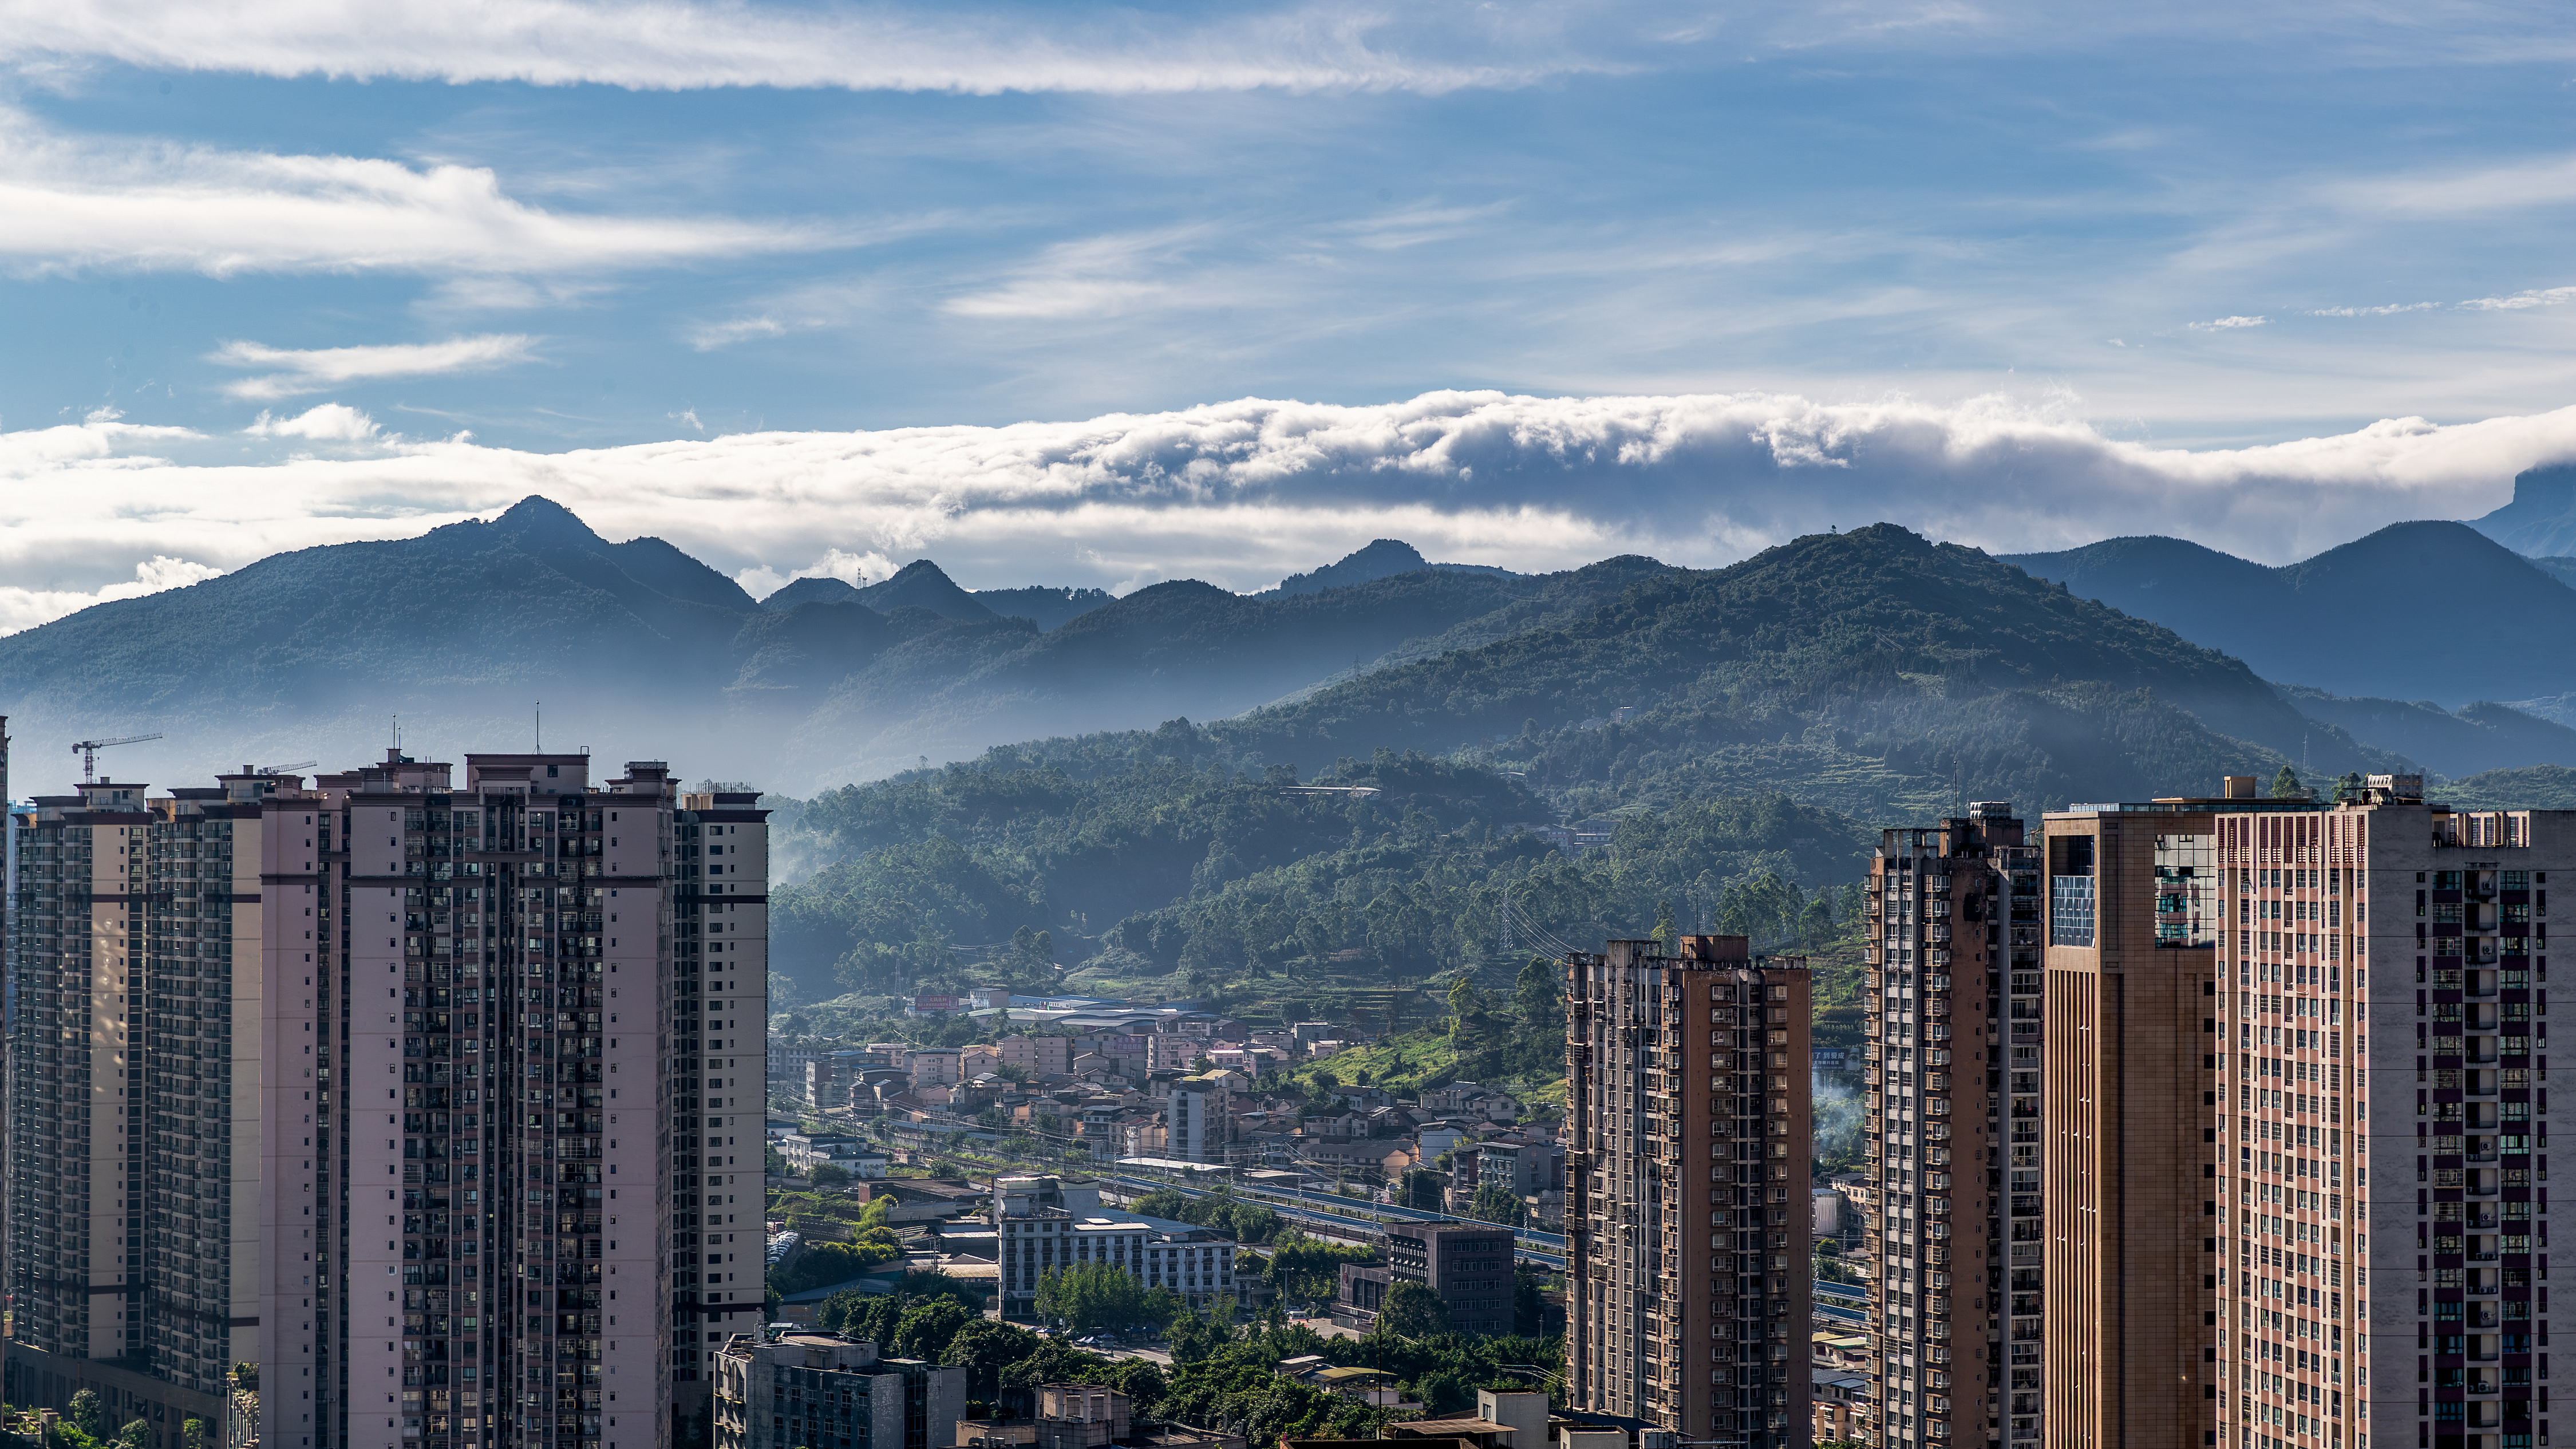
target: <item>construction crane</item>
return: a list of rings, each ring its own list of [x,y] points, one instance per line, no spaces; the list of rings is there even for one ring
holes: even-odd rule
[[[82,756],[84,784],[95,781],[95,756],[97,751],[104,748],[161,739],[163,734],[156,732],[131,736],[76,742],[70,746],[71,751]]]
[[[317,764],[317,760],[308,760],[277,765],[255,767],[254,773],[263,776],[272,776],[291,771],[299,771]]]

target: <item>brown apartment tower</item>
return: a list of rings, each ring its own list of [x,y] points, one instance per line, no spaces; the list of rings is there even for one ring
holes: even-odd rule
[[[1669,957],[1654,941],[1610,941],[1603,953],[1567,956],[1569,1394],[1578,1407],[1653,1422],[1683,1439],[1754,1449],[1785,1449],[1808,1440],[1810,1384],[1809,1180],[1810,1176],[1809,972],[1803,958],[1753,959],[1742,936],[1683,936]]]
[[[17,1313],[6,1369],[9,1402],[60,1408],[82,1387],[100,1392],[115,1423],[141,1418],[165,1449],[201,1418],[211,1443],[255,1436],[270,1449],[670,1449],[681,1417],[704,1408],[715,1344],[762,1312],[760,1188],[766,961],[766,829],[754,795],[685,795],[660,762],[594,781],[586,755],[470,755],[462,768],[390,753],[383,762],[313,780],[248,771],[165,793],[101,780],[14,817],[8,1273]],[[256,1421],[226,1413],[224,1372],[240,1361],[258,1365]]]
[[[2047,927],[2040,1131],[2044,1203],[2043,1428],[2049,1445],[2171,1449],[2215,1443],[2215,1367],[2210,1358],[2211,1238],[2217,1226],[2209,1119],[2215,1086],[2215,946],[2219,906],[2210,801],[2177,799],[2122,806],[2077,806],[2044,819]]]
[[[1982,802],[1935,827],[1885,830],[1866,887],[1869,963],[1863,1143],[1878,1206],[1863,1235],[1875,1330],[1874,1441],[1889,1447],[2032,1443],[2040,1436],[2043,1193],[2040,1189],[2040,914],[2038,855],[2008,803]]]

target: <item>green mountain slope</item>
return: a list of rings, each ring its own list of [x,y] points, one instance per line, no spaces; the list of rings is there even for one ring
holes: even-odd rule
[[[1073,986],[1154,982],[1194,992],[1232,985],[1273,995],[1463,972],[1505,982],[1529,952],[1647,932],[1666,905],[1682,924],[1745,931],[1771,947],[1834,935],[1876,835],[1848,818],[1776,797],[1703,801],[1623,819],[1613,848],[1573,861],[1513,826],[1546,810],[1516,779],[1472,764],[1385,752],[1337,771],[1327,781],[1373,794],[1305,794],[1212,732],[1175,723],[1156,730],[996,751],[981,760],[825,793],[802,805],[792,849],[830,863],[773,896],[773,964],[802,1001],[850,988],[890,991],[927,982],[1009,981],[1035,988],[1057,983],[1005,944],[1019,930],[1054,932],[1060,962],[1085,964]],[[1508,891],[1518,928],[1506,950],[1502,903]]]
[[[2038,804],[2214,791],[2220,773],[2272,770],[2301,754],[2320,772],[2393,767],[2396,757],[2359,746],[2338,728],[2308,720],[2238,661],[2042,581],[1970,548],[1932,544],[1890,524],[1851,533],[1805,537],[1726,570],[1653,572],[1626,583],[1613,600],[1484,644],[1388,668],[1216,728],[1240,747],[1313,766],[1377,745],[1445,751],[1481,741],[1485,756],[1583,809],[1772,788],[1860,814],[1921,817],[1963,795]]]

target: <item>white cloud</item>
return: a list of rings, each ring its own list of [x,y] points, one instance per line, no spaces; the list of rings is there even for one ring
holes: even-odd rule
[[[450,441],[384,441],[360,454],[241,463],[198,434],[110,420],[1,436],[0,569],[27,591],[12,607],[30,618],[132,583],[137,562],[163,555],[230,569],[288,547],[412,534],[543,492],[613,539],[655,533],[763,592],[798,575],[870,580],[915,557],[933,556],[968,588],[1194,577],[1254,589],[1381,537],[1405,538],[1434,558],[1544,571],[1634,551],[1692,565],[1720,565],[1796,535],[1886,520],[2000,552],[2060,548],[2116,534],[2176,534],[2269,562],[2289,561],[2403,518],[2472,517],[2504,503],[2518,470],[2576,456],[2576,409],[2449,426],[2403,417],[2344,434],[2238,449],[2186,451],[2106,438],[2070,394],[1823,402],[1782,394],[1562,397],[1438,391],[1392,404],[1340,406],[1256,399],[1075,421],[834,433],[748,433],[542,454]]]
[[[486,370],[531,360],[531,351],[537,339],[522,334],[487,334],[424,344],[387,344],[304,350],[281,349],[250,341],[229,341],[207,356],[208,361],[239,368],[271,368],[279,370],[226,384],[223,392],[240,399],[267,400],[327,390],[343,385],[400,378]]]
[[[764,565],[741,570],[735,576],[736,583],[755,598],[764,598],[797,579],[812,577],[830,577],[855,586],[865,586],[891,577],[900,567],[882,553],[851,554],[835,547],[809,565],[783,573]]]
[[[135,565],[133,580],[87,592],[0,586],[0,635],[13,634],[100,603],[151,594],[221,576],[224,571],[176,557],[156,555]]]
[[[2325,189],[2324,196],[2350,210],[2410,217],[2452,217],[2559,205],[2576,199],[2576,157],[2563,156],[2463,171],[2428,171],[2366,178],[2336,183]]]
[[[2528,290],[2506,296],[2471,299],[2458,304],[2462,309],[2485,311],[2511,311],[2558,305],[2576,300],[2576,287],[2557,287],[2546,289]]]
[[[326,402],[292,418],[276,418],[264,409],[244,433],[258,437],[297,437],[315,441],[357,442],[374,440],[380,436],[378,425],[363,412],[342,404]]]
[[[276,0],[252,6],[171,6],[148,0],[7,0],[0,4],[0,54],[27,65],[96,57],[154,69],[367,79],[610,85],[650,91],[745,86],[948,92],[1073,91],[1133,94],[1257,89],[1450,91],[1464,87],[1521,85],[1549,75],[1612,68],[1586,58],[1559,27],[1474,6],[1435,6],[1400,36],[1389,13],[1315,3],[1195,25],[1158,15],[1076,17],[1037,11],[830,9],[683,3],[598,4],[567,0]],[[1439,59],[1415,59],[1405,48],[1415,38]]]
[[[1216,306],[1240,300],[1236,290],[1180,273],[1192,242],[1208,238],[1210,228],[1189,226],[1142,233],[1094,236],[1051,245],[1002,285],[949,300],[944,309],[953,315],[983,319],[1064,320],[1110,316],[1148,308],[1199,303]]]
[[[585,271],[844,245],[855,237],[810,226],[756,224],[721,218],[629,217],[550,212],[508,196],[489,168],[447,164],[417,168],[382,159],[224,150],[200,146],[60,137],[43,131],[22,114],[0,110],[0,259],[33,270],[106,265],[227,276],[247,271],[393,271],[472,273]]]
[[[692,346],[699,351],[713,350],[747,340],[781,336],[791,329],[773,314],[762,315],[707,324],[691,329],[688,335]]]
[[[2312,310],[2309,315],[2324,317],[2356,317],[2393,315],[2439,308],[2440,304],[2429,301],[2409,304],[2390,304],[2367,307],[2338,307]]]
[[[2268,317],[2233,315],[2206,322],[2196,322],[2188,324],[2189,330],[2202,331],[2221,331],[2252,328],[2268,325]]]

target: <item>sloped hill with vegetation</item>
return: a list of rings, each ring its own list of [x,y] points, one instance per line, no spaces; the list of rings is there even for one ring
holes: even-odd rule
[[[1684,926],[1731,924],[1767,943],[1819,940],[1854,911],[1849,894],[1876,836],[1854,821],[1778,797],[1719,800],[1623,816],[1612,847],[1573,861],[1516,825],[1546,818],[1546,807],[1514,778],[1463,762],[1387,752],[1337,768],[1306,794],[1287,771],[1238,754],[1208,731],[1176,723],[1155,732],[995,752],[985,760],[828,793],[802,805],[794,848],[834,863],[773,895],[773,965],[803,1002],[854,989],[890,991],[927,982],[1052,985],[1025,945],[1047,931],[1061,964],[1198,991],[1232,987],[1291,998],[1340,985],[1413,983],[1448,974],[1507,984],[1528,951],[1646,932],[1667,913]],[[1506,941],[1505,897],[1517,931]]]
[[[2491,770],[2441,784],[2428,791],[2435,800],[2459,808],[2486,809],[2576,809],[2576,769],[2552,764],[2518,768]]]
[[[2397,759],[2301,715],[2239,661],[2041,581],[1970,548],[1933,544],[1889,524],[1852,533],[1806,537],[1723,571],[1655,571],[1624,583],[1615,599],[1493,641],[1371,673],[1214,728],[1241,747],[1312,766],[1357,745],[1446,750],[1472,745],[1498,768],[1521,770],[1532,787],[1578,810],[1773,789],[1868,817],[1923,818],[1965,798],[2010,798],[2031,809],[2082,800],[2208,792],[2222,773],[2271,772],[2301,750],[2319,771],[2392,768]]]

